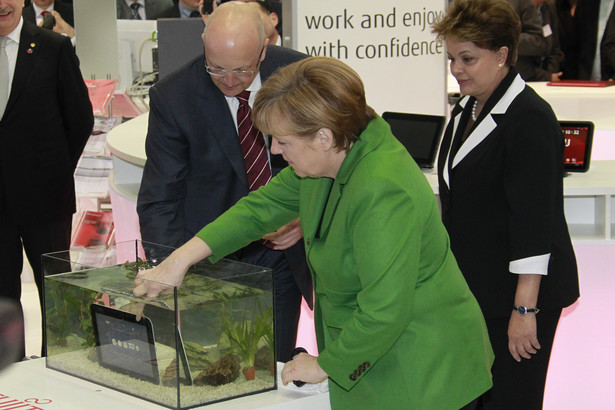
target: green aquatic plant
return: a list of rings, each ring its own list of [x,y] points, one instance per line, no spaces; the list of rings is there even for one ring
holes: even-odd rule
[[[134,279],[139,271],[150,269],[154,267],[149,261],[142,259],[138,256],[137,261],[133,262],[126,261],[122,266],[127,270],[126,277],[130,279]]]
[[[90,310],[91,303],[101,303],[98,299],[102,296],[99,292],[83,289],[67,288],[60,282],[49,281],[45,284],[48,286],[47,292],[46,327],[48,334],[48,340],[57,346],[63,347],[67,347],[69,337],[73,337],[83,347],[91,347],[95,346],[95,339]],[[78,320],[78,329],[81,331],[76,331],[74,320]]]
[[[248,368],[253,368],[255,355],[258,349],[261,339],[273,341],[273,329],[272,322],[273,310],[270,305],[264,312],[262,306],[258,301],[258,311],[254,313],[251,321],[248,317],[248,310],[244,310],[242,319],[238,321],[233,320],[230,314],[223,312],[222,319],[225,333],[231,345],[232,350],[238,354],[246,364]]]

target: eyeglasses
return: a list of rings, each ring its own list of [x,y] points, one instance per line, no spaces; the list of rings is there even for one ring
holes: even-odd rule
[[[224,77],[228,74],[230,74],[237,78],[248,79],[253,77],[258,71],[258,66],[260,63],[261,56],[264,49],[264,44],[258,55],[257,61],[255,64],[257,65],[256,70],[235,70],[229,71],[222,68],[214,67],[207,65],[205,67],[207,73],[214,77],[220,78]]]

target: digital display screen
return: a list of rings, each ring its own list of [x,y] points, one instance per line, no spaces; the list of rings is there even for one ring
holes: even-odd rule
[[[390,126],[393,134],[402,144],[407,150],[415,161],[421,167],[433,167],[441,137],[445,120],[443,116],[385,112],[382,116]]]
[[[159,383],[159,373],[157,364],[153,333],[151,322],[148,318],[144,317],[137,323],[135,315],[98,305],[91,305],[93,321],[97,342],[98,361],[101,366],[141,379]]]
[[[580,165],[584,164],[588,129],[587,127],[561,127],[564,134],[565,143],[564,160],[564,164],[569,164]]]
[[[565,171],[576,172],[584,172],[589,169],[594,127],[593,123],[586,122],[560,121],[560,125],[564,139],[564,167]]]

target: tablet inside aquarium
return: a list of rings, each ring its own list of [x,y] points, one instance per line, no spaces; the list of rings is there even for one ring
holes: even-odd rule
[[[142,317],[140,321],[136,321],[136,315],[107,307],[102,305],[92,304],[91,310],[99,364],[104,367],[143,380],[159,384],[159,376],[153,330],[151,322],[147,317]]]

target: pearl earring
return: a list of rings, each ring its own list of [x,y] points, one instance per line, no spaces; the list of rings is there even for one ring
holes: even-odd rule
[[[497,65],[499,66],[497,67],[502,68],[503,64],[501,63]]]

